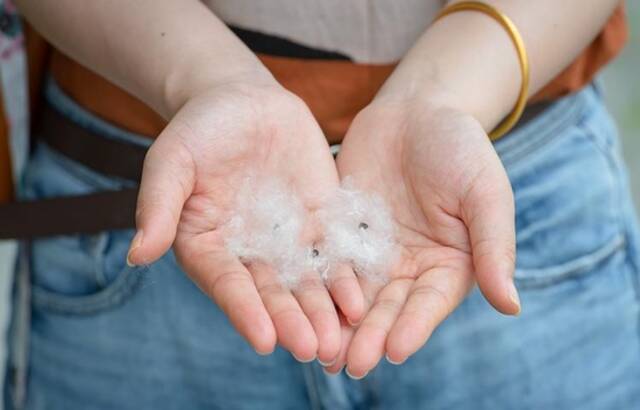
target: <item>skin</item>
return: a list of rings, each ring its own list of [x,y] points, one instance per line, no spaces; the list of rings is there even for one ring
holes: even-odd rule
[[[227,252],[219,228],[233,212],[235,190],[249,174],[286,181],[287,185],[298,194],[307,210],[310,235],[306,237],[308,246],[319,239],[313,229],[315,212],[325,197],[338,186],[338,175],[326,141],[308,109],[299,99],[276,84],[260,85],[226,84],[191,99],[179,111],[151,148],[146,157],[138,204],[137,223],[139,229],[129,255],[134,264],[149,263],[165,253],[172,244],[179,262],[191,279],[222,308],[236,328],[260,354],[270,354],[277,342],[301,361],[320,360],[324,362],[334,362],[340,347],[340,328],[334,302],[353,320],[359,320],[364,306],[360,288],[352,270],[344,268],[328,290],[318,276],[307,280],[293,291],[279,284],[276,273],[267,267],[259,265],[244,266],[237,258]]]
[[[355,120],[343,145],[338,161],[339,174],[354,178],[362,189],[374,191],[387,199],[398,228],[397,239],[402,249],[401,260],[393,271],[387,284],[362,283],[368,305],[368,313],[357,329],[345,328],[343,338],[351,340],[338,363],[327,370],[336,371],[347,362],[349,374],[356,378],[362,377],[372,369],[385,354],[394,364],[403,362],[423,345],[438,324],[460,304],[477,279],[492,282],[486,292],[499,301],[495,307],[508,314],[519,314],[520,304],[511,276],[515,260],[514,205],[508,178],[483,129],[473,117],[456,110],[412,102],[379,100],[360,113]],[[451,145],[462,148],[452,154]],[[496,273],[504,274],[504,278],[496,278]]]
[[[520,312],[520,301],[512,279],[515,266],[515,221],[513,193],[504,169],[486,134],[513,108],[521,81],[517,55],[507,34],[493,19],[476,12],[460,12],[438,21],[426,31],[407,54],[371,104],[355,118],[343,142],[337,165],[342,178],[351,177],[361,188],[376,191],[389,201],[399,230],[398,239],[404,250],[401,264],[390,273],[390,282],[385,286],[363,283],[368,313],[358,327],[343,326],[343,346],[338,361],[326,370],[335,373],[345,366],[348,375],[357,379],[364,377],[385,354],[391,363],[400,364],[425,344],[433,331],[462,301],[476,281],[489,302],[500,312],[513,315]],[[585,2],[535,2],[491,1],[493,5],[514,20],[527,46],[531,69],[530,95],[534,93],[549,81],[589,43],[618,2],[589,2],[595,9],[584,10]]]
[[[486,135],[511,109],[516,100],[521,79],[516,55],[505,31],[493,20],[477,12],[456,13],[430,26],[407,54],[372,103],[359,114],[346,135],[336,169],[317,123],[301,101],[281,88],[253,54],[198,0],[146,0],[79,3],[73,0],[17,0],[17,5],[33,26],[61,50],[141,99],[170,121],[146,156],[138,205],[137,229],[127,260],[133,264],[152,263],[173,245],[184,271],[227,313],[235,327],[259,353],[269,353],[277,342],[304,361],[318,356],[333,373],[346,365],[351,377],[364,377],[386,353],[391,361],[401,363],[424,344],[435,327],[459,304],[476,281],[490,304],[502,313],[516,314],[521,310],[513,282],[515,246],[513,196],[506,174]],[[390,202],[404,254],[386,287],[357,280],[347,267],[327,292],[313,281],[294,293],[275,285],[273,272],[263,267],[246,267],[223,250],[217,228],[234,195],[234,181],[253,171],[290,181],[307,207],[311,224],[320,199],[337,186],[340,177],[352,176],[361,189],[375,190]],[[615,0],[520,1],[488,0],[513,20],[525,40],[531,64],[530,94],[534,93],[570,63],[598,32],[619,1]]]

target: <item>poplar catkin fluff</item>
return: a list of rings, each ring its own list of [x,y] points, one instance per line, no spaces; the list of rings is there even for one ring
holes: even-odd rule
[[[223,227],[226,248],[246,264],[257,262],[268,265],[273,268],[282,284],[290,288],[295,288],[306,274],[316,275],[326,282],[341,264],[350,265],[357,274],[370,280],[385,281],[389,271],[397,260],[399,251],[395,238],[395,226],[388,207],[380,196],[359,191],[348,180],[327,199],[322,208],[315,213],[321,227],[321,236],[313,243],[305,243],[304,232],[309,217],[303,204],[296,194],[286,184],[276,181],[268,181],[258,178],[247,178],[237,194],[233,213]]]

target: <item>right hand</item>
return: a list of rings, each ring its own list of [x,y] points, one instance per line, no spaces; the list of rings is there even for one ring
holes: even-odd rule
[[[351,178],[354,185],[366,192],[376,193],[387,201],[397,229],[395,237],[400,250],[397,264],[390,272],[386,284],[363,280],[362,286],[367,302],[367,313],[356,330],[344,326],[343,349],[339,361],[327,368],[334,373],[346,362],[348,374],[357,378],[363,377],[374,368],[384,355],[393,363],[401,363],[419,350],[448,315],[461,304],[476,281],[487,300],[500,312],[514,315],[520,312],[519,297],[513,281],[516,247],[514,197],[507,174],[487,135],[480,124],[473,116],[447,104],[436,93],[415,95],[399,93],[378,97],[355,118],[343,141],[337,162],[340,176]]]
[[[334,161],[322,132],[306,105],[271,79],[267,81],[229,81],[202,91],[187,100],[150,148],[145,160],[136,213],[137,230],[128,257],[130,264],[148,264],[158,259],[173,245],[179,263],[191,279],[221,307],[241,335],[261,354],[271,353],[277,342],[302,362],[316,358],[325,363],[333,362],[340,350],[340,326],[334,302],[350,321],[358,322],[363,314],[364,302],[358,281],[352,271],[346,270],[326,288],[320,279],[306,282],[294,292],[279,284],[274,270],[254,265],[245,266],[226,250],[219,227],[233,210],[235,193],[244,177],[249,174],[283,181],[298,194],[313,220],[313,212],[327,195],[335,190],[339,181]]]

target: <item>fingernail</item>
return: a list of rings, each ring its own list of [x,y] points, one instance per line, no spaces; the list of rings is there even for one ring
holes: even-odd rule
[[[366,377],[368,373],[368,372],[359,377],[356,377],[354,376],[350,373],[348,368],[345,368],[345,372],[349,378],[353,379],[354,380],[360,380]]]
[[[394,365],[399,365],[403,364],[406,360],[407,359],[398,362],[391,360],[388,354],[386,354],[385,357],[388,362]]]
[[[263,356],[267,356],[273,353],[274,350],[273,349],[268,351],[260,351],[256,349],[254,349],[258,355]]]
[[[326,362],[326,363],[322,361],[318,358],[317,360],[319,364],[323,367],[329,367],[333,365],[337,362],[337,358],[335,358],[330,362]]]
[[[327,369],[323,367],[323,369],[324,373],[330,376],[335,376],[339,374],[341,372],[344,367],[345,366],[341,366],[336,372],[331,372]]]
[[[136,265],[131,262],[130,258],[133,251],[134,251],[142,245],[143,234],[143,230],[138,230],[140,231],[137,231],[133,239],[132,240],[128,253],[127,252],[126,262],[129,267],[133,267]]]
[[[291,353],[294,358],[298,361],[302,363],[309,363],[315,360],[316,360],[316,358],[315,356],[310,359],[306,360],[303,360],[299,358],[293,353]]]
[[[513,281],[510,282],[509,297],[510,301],[513,303],[514,307],[516,307],[517,311],[516,311],[515,315],[519,315],[521,311],[521,304],[518,292]]]
[[[358,326],[361,322],[363,320],[353,321],[351,319],[347,318],[347,322],[353,327],[354,327]]]

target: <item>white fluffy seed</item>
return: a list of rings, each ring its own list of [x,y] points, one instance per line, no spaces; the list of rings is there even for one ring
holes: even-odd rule
[[[299,198],[282,182],[265,180],[260,178],[248,178],[239,190],[235,202],[234,213],[223,227],[226,248],[245,263],[260,262],[270,265],[277,273],[281,284],[294,289],[306,274],[318,274],[325,282],[339,264],[350,264],[357,273],[371,280],[386,280],[388,273],[397,260],[399,251],[395,238],[395,227],[390,211],[381,197],[356,190],[347,182],[332,195],[318,214],[324,233],[324,240],[315,247],[302,244],[302,236],[307,213]]]
[[[331,264],[342,263],[350,264],[358,274],[372,280],[386,281],[390,270],[397,261],[399,252],[395,236],[395,227],[390,210],[380,196],[363,192],[354,188],[351,180],[346,180],[320,214],[325,234],[323,248]]]
[[[301,236],[305,221],[305,209],[297,196],[282,183],[256,178],[247,178],[237,193],[234,210],[234,214],[223,228],[225,232],[225,243],[228,250],[246,263],[259,262],[270,265],[276,271],[282,284],[294,287],[305,273],[313,270],[314,264],[310,248],[301,244]]]

